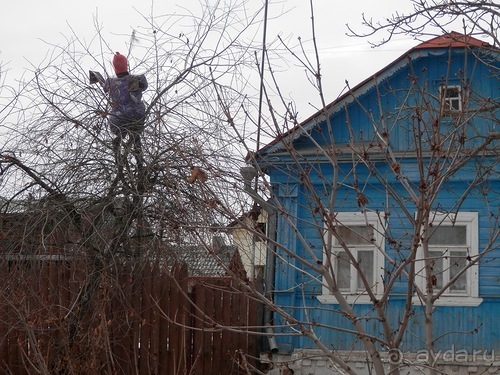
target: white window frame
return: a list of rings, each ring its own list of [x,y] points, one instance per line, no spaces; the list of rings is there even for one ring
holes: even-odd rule
[[[429,251],[440,251],[448,253],[448,259],[443,259],[443,285],[449,281],[449,253],[458,248],[466,248],[468,255],[474,259],[478,254],[479,240],[478,235],[479,229],[477,212],[459,212],[455,214],[434,213],[430,215],[433,220],[433,225],[448,226],[450,227],[454,225],[466,226],[466,243],[463,245],[429,245]],[[483,301],[479,296],[479,267],[477,263],[469,268],[465,271],[466,279],[466,292],[454,292],[448,289],[433,303],[438,306],[478,306]],[[416,274],[416,284],[424,293],[426,289],[426,284],[423,258],[423,251],[420,245],[417,251]],[[414,304],[419,304],[423,303],[416,295],[413,299]]]
[[[353,252],[371,250],[374,252],[373,276],[374,282],[372,290],[378,299],[384,293],[382,279],[384,275],[385,258],[380,249],[384,249],[385,244],[384,240],[382,224],[379,215],[373,212],[340,212],[335,215],[338,222],[345,226],[356,226],[369,224],[373,226],[374,230],[374,244],[369,244],[357,245]],[[366,291],[356,291],[357,278],[357,274],[351,264],[351,286],[349,291],[341,291],[349,304],[370,304],[371,300]],[[325,283],[322,283],[322,294],[316,297],[321,303],[330,304],[338,304],[337,300],[330,292]],[[340,247],[336,244],[335,237],[331,249],[323,248],[323,261],[326,262],[326,251],[342,251]],[[336,273],[337,267],[336,256],[332,256],[332,266]],[[325,244],[327,243],[326,238],[328,234],[325,229]]]
[[[455,112],[460,112],[462,109],[463,95],[463,91],[461,85],[440,85],[440,97],[443,108],[446,113]],[[457,90],[457,96],[449,96],[450,90]],[[452,105],[454,102],[458,102],[458,108],[456,108]]]

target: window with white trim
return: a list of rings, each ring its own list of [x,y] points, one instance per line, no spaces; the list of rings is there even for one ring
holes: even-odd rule
[[[478,296],[478,264],[471,266],[465,272],[461,273],[468,265],[470,259],[474,259],[478,254],[478,214],[474,212],[461,212],[457,214],[434,214],[432,224],[428,237],[429,252],[428,257],[431,262],[432,282],[434,290],[438,291],[457,276],[457,278],[435,303],[439,305],[479,305],[482,301]],[[417,284],[425,292],[425,279],[424,258],[421,246],[417,253]]]
[[[383,291],[382,281],[384,264],[384,256],[379,249],[383,249],[384,241],[380,220],[377,214],[370,212],[363,213],[357,212],[342,212],[335,215],[338,222],[336,230],[359,265],[360,268],[372,290],[376,295],[380,295]],[[324,257],[326,261],[326,251],[331,251],[332,268],[338,287],[349,303],[369,303],[370,301],[365,287],[358,271],[346,252],[334,236],[331,249],[325,249]],[[322,295],[317,298],[323,303],[337,303],[336,299],[331,295],[327,286],[323,285]],[[325,244],[329,242],[326,239],[329,234],[325,231]]]
[[[441,102],[445,111],[462,111],[462,90],[461,86],[456,85],[452,86],[442,85],[440,88],[440,92]]]

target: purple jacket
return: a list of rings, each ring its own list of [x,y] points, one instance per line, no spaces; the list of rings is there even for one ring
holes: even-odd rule
[[[142,92],[146,90],[148,86],[147,80],[144,75],[121,75],[115,78],[108,78],[103,85],[104,92],[109,93],[111,104],[111,108],[109,120],[113,125],[120,126],[142,119],[145,115],[145,106],[142,100]]]

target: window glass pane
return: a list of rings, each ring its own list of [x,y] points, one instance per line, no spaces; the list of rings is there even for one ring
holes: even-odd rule
[[[372,239],[374,238],[373,228],[371,226],[361,225],[353,225],[351,226],[338,226],[337,229],[340,236],[346,244],[370,244]]]
[[[460,103],[459,99],[450,99],[449,102],[449,108],[453,110],[459,110],[460,108]]]
[[[431,267],[433,279],[433,288],[442,288],[443,284],[443,256],[441,252],[431,251],[430,250],[429,255],[431,262]]]
[[[339,289],[344,290],[350,290],[350,275],[351,277],[350,263],[347,254],[344,252],[339,252],[337,255],[337,281]]]
[[[256,233],[254,233],[254,238],[255,242],[261,242],[265,241],[266,231],[266,223],[257,223],[256,228],[255,226]]]
[[[461,92],[459,87],[442,87],[441,90],[441,94],[444,101],[445,109],[458,110],[460,109]]]
[[[467,245],[467,227],[464,225],[447,226],[441,225],[442,226],[430,228],[429,244],[434,245]]]
[[[444,94],[446,98],[458,98],[459,96],[459,88],[457,87],[444,87],[443,90]]]
[[[450,260],[450,278],[454,277],[465,267],[467,263],[466,258],[466,251],[451,251],[450,254],[451,255]],[[456,281],[453,285],[450,286],[450,290],[457,292],[457,291],[466,292],[467,278],[467,274],[465,271]]]
[[[373,251],[358,251],[358,260],[360,268],[365,277],[370,285],[370,286],[374,286],[374,274],[373,269],[374,255]],[[358,276],[357,287],[358,291],[365,289],[358,272]]]

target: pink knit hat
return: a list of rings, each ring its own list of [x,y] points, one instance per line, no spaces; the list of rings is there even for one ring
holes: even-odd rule
[[[115,53],[113,60],[113,64],[115,71],[116,74],[122,73],[127,71],[128,70],[128,66],[127,59],[124,55],[122,55],[118,52]]]

